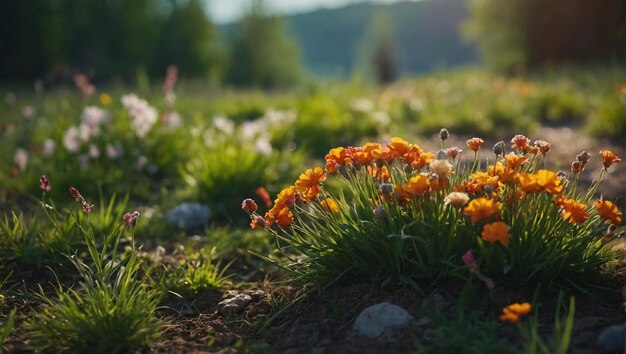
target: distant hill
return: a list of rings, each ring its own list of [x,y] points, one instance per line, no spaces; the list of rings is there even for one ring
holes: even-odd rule
[[[355,4],[336,9],[324,9],[308,13],[286,16],[285,19],[292,35],[300,44],[304,64],[314,73],[322,76],[351,74],[355,66],[363,58],[358,58],[359,52],[367,38],[373,17],[380,11],[385,11],[391,16],[395,42],[395,55],[398,73],[402,74],[426,72],[434,69],[452,67],[477,61],[477,51],[474,45],[463,42],[459,33],[460,25],[468,15],[466,7],[467,0],[425,0],[401,2],[387,5],[366,3]],[[233,24],[221,26],[228,38],[232,32]]]

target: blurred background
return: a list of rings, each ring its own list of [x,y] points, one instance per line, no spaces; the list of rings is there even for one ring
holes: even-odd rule
[[[0,82],[31,82],[40,78],[45,84],[70,83],[72,75],[78,72],[85,73],[96,83],[108,82],[135,83],[140,76],[163,77],[168,66],[177,65],[181,77],[203,80],[212,85],[270,88],[283,87],[320,78],[347,78],[356,76],[383,83],[390,82],[404,76],[468,65],[483,64],[500,72],[518,74],[524,70],[566,63],[612,65],[624,63],[626,52],[626,2],[622,0],[424,0],[420,1],[298,0],[245,0],[229,1],[207,0],[1,0],[0,12]]]

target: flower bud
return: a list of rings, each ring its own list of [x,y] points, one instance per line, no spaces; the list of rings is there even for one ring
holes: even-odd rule
[[[380,185],[379,190],[383,193],[381,194],[387,195],[393,192],[394,188],[395,187],[391,184],[387,183],[384,183]]]
[[[41,190],[45,192],[49,192],[51,191],[51,187],[49,181],[44,174],[40,178],[40,186]]]
[[[501,142],[496,143],[493,148],[493,151],[496,156],[504,154],[505,144],[503,141],[499,141]]]
[[[439,150],[436,154],[436,159],[438,160],[442,160],[447,158],[447,154],[446,151],[442,150]]]
[[[250,198],[247,198],[243,200],[242,205],[242,209],[248,213],[249,214],[251,214],[255,212],[258,208],[258,207],[254,200]]]
[[[591,156],[588,152],[584,151],[581,152],[581,153],[576,156],[577,160],[578,161],[583,165],[585,165],[587,163]]]
[[[444,141],[449,137],[449,133],[447,129],[443,128],[442,128],[439,133],[439,136],[442,141]]]
[[[561,179],[567,178],[566,177],[566,173],[564,171],[560,170],[557,173],[557,177]]]
[[[387,215],[386,211],[382,205],[378,205],[377,207],[373,209],[373,213],[376,219],[384,219],[388,216]]]
[[[469,267],[470,271],[475,272],[481,271],[480,270],[480,268],[476,261],[474,256],[470,249],[462,256],[462,259],[465,265]]]

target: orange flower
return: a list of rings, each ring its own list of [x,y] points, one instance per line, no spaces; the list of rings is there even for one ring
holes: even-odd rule
[[[484,225],[481,235],[483,240],[494,243],[498,241],[506,247],[509,247],[509,226],[505,223],[501,221],[497,221],[492,223]]]
[[[489,199],[481,197],[470,201],[467,207],[466,206],[463,213],[471,218],[472,222],[477,223],[475,222],[486,220],[495,215],[499,215],[501,203],[497,202],[492,199]]]
[[[328,173],[337,173],[338,166],[346,164],[346,152],[345,148],[341,147],[337,147],[330,150],[328,154],[325,156],[326,164],[326,168],[325,168]]]
[[[388,146],[384,146],[377,150],[372,150],[372,157],[379,160],[390,163],[393,162],[393,161],[395,157]]]
[[[327,199],[321,201],[320,204],[323,210],[327,212],[331,210],[334,214],[340,211],[338,203],[333,199],[331,198],[325,198]]]
[[[503,313],[500,315],[499,319],[505,322],[509,322],[513,324],[518,323],[521,316],[528,314],[531,310],[531,304],[527,303],[514,303],[510,305],[503,309]]]
[[[577,201],[573,199],[563,198],[559,203],[563,211],[563,219],[568,220],[572,224],[577,224],[584,223],[590,215],[586,211],[586,205]]]
[[[540,170],[533,174],[523,173],[517,173],[515,176],[515,181],[525,193],[536,193],[542,190],[550,194],[560,194],[563,190],[563,186],[557,175],[553,171],[545,170]]]
[[[401,184],[396,186],[396,191],[398,194],[399,198],[405,202],[407,202],[414,197],[419,196],[427,192],[430,188],[431,183],[430,179],[427,175],[423,174],[419,174],[409,179],[409,183]]]
[[[375,165],[368,166],[367,169],[370,176],[380,181],[381,182],[385,182],[389,181],[390,177],[390,174],[388,168],[384,165],[380,168],[374,164]]]
[[[603,150],[599,152],[602,157],[604,168],[607,169],[614,163],[621,162],[621,158],[613,152],[609,150]]]
[[[468,148],[473,151],[476,152],[480,149],[481,146],[484,142],[484,140],[480,138],[475,137],[466,141]]]
[[[515,180],[515,173],[514,169],[508,166],[505,167],[502,163],[496,161],[496,165],[488,166],[487,170],[489,175],[499,177],[501,182],[508,183],[513,183]]]
[[[505,164],[511,169],[515,169],[527,163],[528,158],[518,155],[511,153],[510,153],[504,156],[504,158]]]
[[[300,175],[298,180],[295,184],[295,190],[301,192],[305,200],[310,201],[314,199],[320,191],[320,188],[318,184],[326,180],[326,174],[319,166],[314,169],[308,169]]]
[[[552,194],[560,194],[563,190],[563,186],[556,173],[552,171],[548,170],[540,170],[535,173],[535,175],[537,182],[547,193]]]
[[[603,220],[610,220],[612,224],[617,226],[621,224],[622,220],[622,214],[619,210],[615,204],[610,201],[606,200],[599,200],[594,203],[594,205]]]
[[[255,192],[263,201],[268,208],[271,207],[272,203],[270,196],[266,188],[262,187],[258,187],[255,191]]]
[[[388,146],[391,153],[394,158],[402,157],[408,150],[410,146],[408,142],[401,138],[397,137],[392,137],[390,143],[386,146]]]
[[[288,207],[284,207],[286,208],[281,209],[278,214],[277,217],[277,222],[280,227],[284,227],[289,225],[292,223],[293,219],[293,215]]]
[[[530,143],[530,139],[523,135],[519,134],[513,137],[511,141],[512,145],[512,148],[518,149],[523,151],[526,152],[527,148],[528,148]]]

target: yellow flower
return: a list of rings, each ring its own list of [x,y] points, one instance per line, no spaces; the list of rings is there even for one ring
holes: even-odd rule
[[[606,200],[599,200],[594,203],[594,205],[603,220],[610,220],[612,224],[617,226],[621,224],[622,220],[622,214],[619,210],[615,204],[610,201]]]
[[[586,205],[575,200],[571,199],[563,198],[559,203],[563,211],[563,219],[568,220],[572,224],[577,224],[584,223],[590,215],[586,211]]]
[[[104,106],[106,106],[112,103],[112,97],[107,93],[101,93],[99,97],[100,103]]]
[[[320,204],[323,210],[327,212],[331,210],[334,214],[340,211],[338,203],[333,199],[331,198],[325,198],[327,199],[321,201]]]
[[[481,235],[483,240],[494,243],[498,241],[507,248],[509,245],[509,227],[506,223],[499,221],[484,225]]]
[[[474,223],[486,220],[495,215],[499,215],[501,203],[497,202],[492,199],[482,198],[482,197],[473,200],[469,202],[468,206],[464,210],[464,215],[469,216]]]
[[[504,308],[502,313],[499,318],[500,320],[505,322],[509,322],[513,324],[518,323],[521,316],[528,314],[531,311],[532,305],[526,302],[527,303],[514,303]]]

